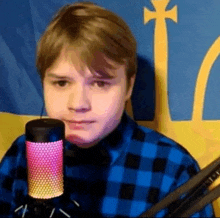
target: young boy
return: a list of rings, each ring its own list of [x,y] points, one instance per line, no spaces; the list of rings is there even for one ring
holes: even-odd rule
[[[197,163],[185,149],[170,139],[145,127],[140,126],[129,117],[125,111],[125,106],[131,95],[134,84],[137,66],[136,59],[136,42],[126,23],[116,15],[109,11],[92,3],[73,3],[60,9],[46,30],[39,42],[37,52],[37,66],[42,80],[46,110],[49,117],[61,120],[65,123],[65,150],[76,152],[74,157],[65,156],[65,190],[71,199],[79,203],[82,217],[137,217],[162,199],[168,194],[184,183],[199,171]],[[7,217],[11,217],[18,206],[25,202],[27,194],[27,182],[25,150],[25,136],[23,135],[17,138],[1,162],[0,171],[0,215]],[[213,217],[212,205],[208,205],[202,210],[194,215],[194,217]],[[65,213],[74,216],[74,205],[65,208]],[[168,213],[168,208],[157,213],[157,217],[161,217]]]

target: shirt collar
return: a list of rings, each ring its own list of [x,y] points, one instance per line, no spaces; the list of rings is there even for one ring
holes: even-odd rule
[[[135,125],[137,125],[128,115],[126,111],[124,111],[121,120],[119,124],[113,132],[109,134],[106,138],[103,139],[102,144],[107,150],[110,155],[111,159],[111,165],[115,163],[119,157],[123,156],[126,152],[130,145],[132,134],[133,136],[133,131],[135,127]]]

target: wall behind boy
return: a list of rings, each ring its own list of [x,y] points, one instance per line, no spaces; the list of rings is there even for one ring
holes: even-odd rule
[[[220,132],[220,78],[219,74],[220,64],[219,58],[220,48],[220,25],[219,0],[206,1],[178,0],[129,0],[94,0],[92,1],[113,11],[123,18],[129,25],[137,40],[138,50],[138,73],[131,101],[129,103],[127,109],[130,115],[142,125],[151,127],[175,140],[187,148],[198,161],[202,168],[219,156]],[[65,4],[75,1],[61,0],[25,0],[21,2],[14,0],[1,0],[0,7],[0,153],[1,157],[17,136],[23,133],[25,124],[29,119],[38,118],[43,104],[41,84],[35,68],[35,55],[36,43],[55,11]],[[215,201],[215,207],[220,209],[220,202]]]

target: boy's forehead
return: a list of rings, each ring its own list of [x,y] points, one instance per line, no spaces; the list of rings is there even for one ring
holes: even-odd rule
[[[105,72],[106,73],[106,77],[117,77],[117,70],[123,66],[125,66],[120,64],[119,64],[108,58],[103,54],[100,52],[96,52],[92,57],[91,61],[88,63],[84,60],[82,56],[79,52],[71,50],[62,50],[59,56],[56,61],[52,67],[56,68],[62,62],[66,62],[66,61],[72,65],[73,65],[76,70],[77,71],[83,73],[81,74],[85,74],[86,69],[90,69],[88,70],[92,72],[92,74],[98,77],[100,77],[100,73],[98,72],[102,72],[102,76],[105,76]]]

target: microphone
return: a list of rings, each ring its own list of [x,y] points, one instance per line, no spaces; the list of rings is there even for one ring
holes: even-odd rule
[[[65,130],[65,125],[62,121],[57,119],[46,118],[44,119],[38,119],[30,121],[25,125],[26,147],[27,171],[28,195],[27,202],[16,209],[14,215],[16,217],[28,218],[41,217],[55,218],[56,217],[72,217],[61,207],[70,203],[72,203],[79,208],[79,204],[75,201],[71,200],[64,196],[64,166],[63,162]]]
[[[64,191],[63,180],[63,142],[65,131],[65,126],[63,122],[59,120],[53,119],[40,119],[31,121],[26,124],[26,152],[28,175],[28,195],[36,199],[50,199],[62,195]]]

